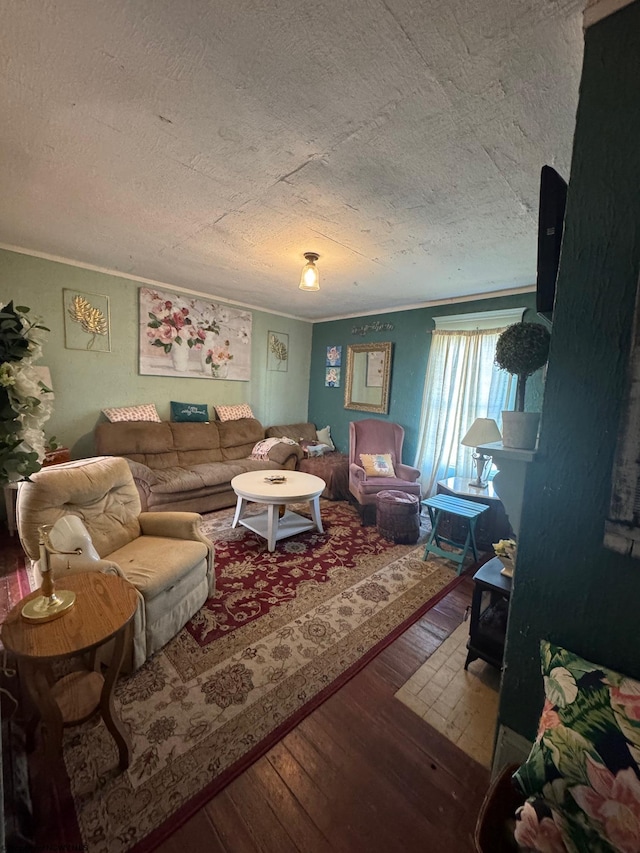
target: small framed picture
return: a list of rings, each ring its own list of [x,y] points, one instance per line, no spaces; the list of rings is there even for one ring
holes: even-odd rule
[[[67,289],[63,289],[63,307],[64,313],[65,347],[69,349],[77,349],[98,352],[111,352],[109,299],[106,295],[102,295]]]
[[[289,341],[289,334],[271,331],[268,332],[267,369],[271,371],[275,371],[284,372],[288,371]]]
[[[340,367],[327,367],[325,373],[325,387],[340,387],[340,377],[341,371]]]
[[[337,346],[336,345],[327,347],[326,354],[326,367],[340,367],[341,363],[341,358],[342,346]]]

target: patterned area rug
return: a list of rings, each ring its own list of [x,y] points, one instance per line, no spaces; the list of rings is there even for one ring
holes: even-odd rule
[[[355,510],[346,503],[321,503],[325,534],[310,532],[278,543],[275,553],[268,554],[265,541],[244,528],[230,529],[231,512],[224,511],[206,516],[206,531],[216,544],[217,593],[179,635],[132,676],[120,679],[115,698],[116,708],[132,737],[133,757],[129,771],[116,775],[117,752],[103,724],[93,721],[65,733],[64,757],[70,783],[68,809],[63,809],[66,842],[83,844],[87,851],[150,850],[359,669],[362,665],[437,601],[459,580],[450,563],[432,557],[424,563],[421,547],[394,545],[380,537],[373,527],[362,528]]]

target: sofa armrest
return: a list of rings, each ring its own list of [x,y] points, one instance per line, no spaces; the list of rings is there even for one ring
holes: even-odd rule
[[[153,470],[142,463],[137,462],[124,457],[132,473],[133,478],[141,500],[141,508],[144,512],[147,509],[149,496],[153,485],[157,483],[157,478]]]
[[[294,470],[298,461],[304,457],[304,453],[300,445],[296,444],[293,445],[285,442],[280,442],[272,447],[268,452],[269,460],[289,469]]]
[[[410,482],[414,482],[418,480],[421,474],[420,470],[412,466],[401,463],[398,463],[395,468],[397,478]]]
[[[138,518],[143,535],[198,541],[206,545],[208,552],[208,566],[211,573],[213,569],[213,544],[201,531],[202,516],[194,512],[170,511],[168,512],[141,512]]]
[[[135,480],[151,486],[157,483],[157,478],[153,470],[142,463],[123,457],[125,458]]]
[[[355,463],[350,463],[349,469],[350,477],[360,482],[364,482],[366,479],[366,474],[363,468]]]

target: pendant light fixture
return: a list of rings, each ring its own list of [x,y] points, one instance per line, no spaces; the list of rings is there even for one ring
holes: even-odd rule
[[[319,273],[315,265],[319,258],[319,255],[313,252],[305,252],[304,256],[307,262],[303,268],[301,274],[299,289],[306,291],[319,291]]]

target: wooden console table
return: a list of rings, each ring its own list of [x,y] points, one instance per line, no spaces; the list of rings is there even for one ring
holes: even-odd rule
[[[75,605],[56,620],[43,623],[28,622],[20,615],[25,602],[39,595],[39,590],[22,599],[10,612],[2,626],[0,633],[4,646],[16,656],[20,675],[35,705],[36,713],[29,726],[28,740],[32,740],[36,725],[40,720],[44,736],[44,767],[61,756],[63,727],[83,722],[98,711],[118,746],[120,770],[126,769],[130,761],[131,745],[127,734],[113,707],[113,690],[130,641],[130,627],[138,602],[136,590],[129,582],[118,576],[94,572],[71,575],[60,582],[60,587],[76,591]],[[63,659],[88,657],[89,666],[71,672],[56,681],[52,669],[52,664]],[[112,639],[114,643],[112,658],[103,677],[96,663],[96,650]]]

